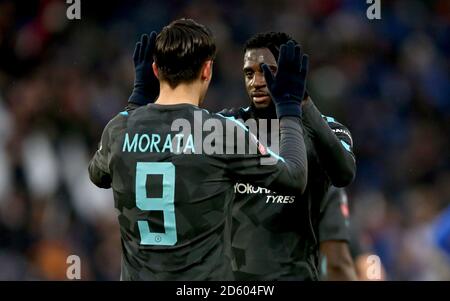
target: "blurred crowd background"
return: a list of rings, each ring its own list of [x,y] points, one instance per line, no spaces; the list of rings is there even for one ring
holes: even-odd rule
[[[178,17],[190,17],[210,27],[216,37],[219,50],[212,83],[205,105],[211,111],[248,104],[244,88],[242,66],[244,42],[253,34],[264,31],[285,31],[299,41],[310,56],[311,65],[308,82],[310,94],[322,113],[334,117],[349,127],[353,135],[358,170],[356,180],[348,189],[353,237],[359,251],[380,255],[388,280],[450,280],[450,237],[438,238],[439,223],[448,222],[450,215],[443,215],[450,202],[449,136],[450,90],[450,1],[381,0],[381,20],[367,20],[365,0],[285,0],[171,1],[167,0],[137,1],[81,1],[81,20],[67,20],[66,15],[67,4],[62,0],[16,1],[0,0],[0,280],[41,280],[66,279],[66,257],[72,253],[81,257],[83,280],[118,280],[120,272],[120,239],[111,191],[98,189],[88,180],[87,163],[97,147],[103,127],[114,115],[123,110],[132,88],[134,73],[131,55],[140,34],[157,30]]]

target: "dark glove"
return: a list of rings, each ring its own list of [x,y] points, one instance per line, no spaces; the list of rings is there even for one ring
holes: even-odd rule
[[[133,56],[133,58],[135,69],[135,81],[133,90],[128,102],[138,105],[145,105],[149,103],[153,103],[159,95],[159,82],[152,70],[153,56],[157,33],[153,31],[150,35],[144,34],[141,37],[141,41],[137,43]]]
[[[275,104],[278,118],[285,116],[296,116],[301,117],[301,101],[303,100],[306,86],[306,76],[308,68],[308,56],[304,55],[299,45],[295,45],[294,41],[290,41],[286,44],[283,44],[280,48],[280,52],[278,60],[278,68],[276,73],[274,76],[266,64],[261,65],[263,70],[268,89]]]

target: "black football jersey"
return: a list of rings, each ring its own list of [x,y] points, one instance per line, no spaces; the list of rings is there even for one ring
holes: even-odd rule
[[[120,113],[109,122],[102,135],[100,147],[89,164],[90,179],[98,186],[105,188],[112,187],[120,226],[122,250],[122,280],[233,280],[230,257],[229,221],[236,182],[248,182],[258,186],[281,190],[296,191],[299,179],[292,171],[300,168],[298,164],[290,165],[290,161],[276,154],[257,141],[256,137],[237,121],[219,114],[214,114],[190,104],[166,105],[151,104],[133,110]],[[306,166],[302,130],[295,118],[286,118],[285,134],[290,136],[293,156],[301,160],[297,162]],[[271,164],[261,164],[261,158],[274,160]],[[229,136],[234,137],[235,144],[230,142]],[[206,144],[212,147],[206,149]],[[221,128],[225,130],[215,132]]]

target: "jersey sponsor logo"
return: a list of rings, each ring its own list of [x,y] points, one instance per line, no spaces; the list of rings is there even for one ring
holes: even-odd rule
[[[295,196],[291,196],[273,195],[268,195],[266,201],[266,203],[277,204],[290,204],[295,202]]]
[[[260,187],[254,187],[253,185],[246,183],[248,184],[240,183],[236,183],[234,189],[235,187],[235,193],[242,194],[257,194],[261,193],[270,194],[271,192],[269,189]]]
[[[247,184],[241,183],[236,183],[234,187],[234,190],[236,194],[266,194],[266,203],[269,204],[287,204],[294,203],[295,201],[295,196],[291,196],[279,195],[272,191],[268,189],[260,187],[256,187],[250,184],[246,183]]]

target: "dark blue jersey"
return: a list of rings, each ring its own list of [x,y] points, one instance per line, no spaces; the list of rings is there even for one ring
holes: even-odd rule
[[[122,112],[110,121],[102,135],[100,147],[90,162],[89,169],[91,180],[97,185],[104,188],[112,187],[120,226],[122,250],[122,280],[224,280],[233,279],[229,254],[229,239],[227,229],[236,182],[248,182],[273,189],[296,191],[302,190],[306,182],[306,160],[305,149],[299,118],[289,117],[282,119],[281,158],[259,143],[256,138],[237,122],[188,104],[170,105],[151,104],[129,111]],[[272,164],[261,164],[261,159],[273,159]],[[214,147],[215,152],[204,148],[207,143]],[[235,143],[230,143],[229,137],[236,137]],[[201,130],[199,138],[196,129],[199,125]],[[186,123],[190,128],[178,126]],[[243,151],[238,149],[244,144]],[[224,130],[216,132],[220,127]]]
[[[305,192],[293,194],[283,190],[270,190],[242,181],[235,186],[236,198],[233,207],[232,232],[232,248],[233,270],[237,279],[244,280],[318,280],[319,274],[319,237],[320,210],[322,201],[325,197],[331,184],[347,184],[354,177],[346,175],[347,179],[342,179],[338,174],[354,173],[354,156],[352,152],[352,138],[347,128],[330,117],[322,116],[315,107],[310,105],[309,108],[304,108],[302,122],[305,129],[304,139],[307,151],[308,167],[308,182]],[[258,119],[262,116],[271,118],[269,114],[260,113],[253,107],[234,110],[224,110],[223,113],[247,121],[251,119]],[[328,156],[342,161],[324,160],[322,156]],[[272,119],[277,117],[272,114]]]
[[[321,242],[335,240],[350,243],[350,233],[349,226],[350,224],[348,198],[344,188],[337,188],[332,186],[321,203],[319,226],[319,241]]]

